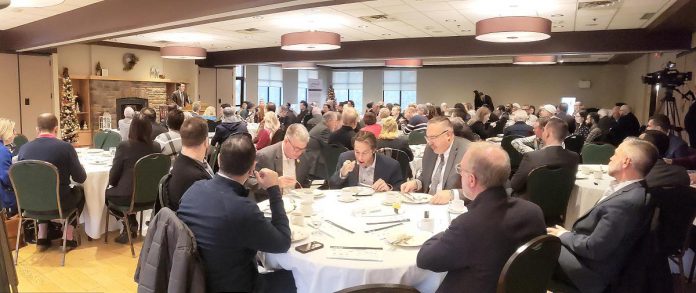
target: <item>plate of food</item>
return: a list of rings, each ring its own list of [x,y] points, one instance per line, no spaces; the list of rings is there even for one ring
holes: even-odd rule
[[[351,193],[355,195],[356,196],[367,196],[371,195],[375,193],[375,190],[371,188],[363,186],[354,186],[352,187],[348,187],[341,189],[341,191]]]
[[[290,227],[291,231],[291,242],[296,242],[301,241],[307,239],[310,235],[311,232],[305,227],[295,225],[291,225]]]
[[[318,189],[302,188],[300,189],[296,189],[290,190],[290,194],[296,197],[301,198],[304,196],[313,196],[314,198],[318,198],[323,196],[324,195],[322,191]]]
[[[428,240],[432,235],[431,233],[424,231],[405,231],[401,230],[399,231],[395,231],[387,235],[386,239],[390,244],[398,246],[407,247],[417,247],[422,246],[424,242]]]
[[[296,208],[293,200],[288,198],[283,198],[285,212],[289,214],[291,212]],[[266,200],[258,204],[260,210],[265,214],[269,215],[271,214],[270,205],[270,200]]]

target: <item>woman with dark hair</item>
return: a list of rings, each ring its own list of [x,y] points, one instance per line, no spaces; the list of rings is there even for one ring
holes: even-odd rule
[[[427,105],[428,112],[427,116],[428,120],[432,119],[434,117],[439,116],[439,115],[436,109],[433,105]]]
[[[464,138],[470,141],[476,141],[480,140],[480,137],[472,131],[472,130],[461,117],[449,117],[452,124],[454,133],[455,136]]]
[[[138,115],[133,118],[130,127],[128,140],[122,142],[118,145],[111,169],[109,175],[109,187],[105,190],[106,200],[119,205],[130,205],[133,192],[133,169],[137,161],[141,158],[147,155],[160,152],[160,148],[159,144],[151,140],[152,127],[150,123]],[[130,215],[128,220],[131,228],[132,237],[137,237],[137,221],[135,215]],[[128,236],[127,236],[124,222],[123,231],[116,241],[123,244],[128,243]],[[117,216],[120,212],[112,210]],[[122,216],[118,218],[123,221]]]
[[[375,137],[379,137],[380,132],[381,134],[382,127],[381,125],[376,123],[377,122],[376,115],[371,112],[367,112],[363,117],[363,122],[365,123],[365,127],[364,127],[360,130],[364,131],[368,131],[371,132],[376,135],[375,136]]]
[[[574,135],[578,135],[584,138],[585,138],[589,135],[590,129],[588,125],[586,123],[587,115],[588,115],[586,111],[583,110],[578,112],[574,114],[576,125]]]

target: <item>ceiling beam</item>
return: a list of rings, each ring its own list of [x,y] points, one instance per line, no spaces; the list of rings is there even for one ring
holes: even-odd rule
[[[189,26],[293,10],[358,2],[360,0],[295,0],[291,1],[275,0],[208,0],[202,1],[180,0],[106,0],[10,29],[2,31],[2,43],[0,43],[0,50],[22,51],[38,49],[79,42],[88,42]]]
[[[285,51],[277,47],[237,50],[231,51],[209,52],[206,60],[196,61],[199,65],[211,67],[244,64],[301,61],[350,60],[421,57],[476,56],[506,56],[526,54],[569,54],[608,53],[639,53],[661,51],[681,51],[690,49],[691,33],[686,31],[664,32],[649,32],[645,30],[636,29],[631,30],[592,31],[553,33],[550,39],[542,41],[526,43],[494,43],[478,41],[474,36],[456,37],[440,37],[397,39],[370,41],[344,42],[339,50],[312,52]]]
[[[653,21],[648,25],[647,29],[651,31],[670,30],[677,30],[675,29],[683,30],[696,31],[696,0],[678,0],[674,3],[662,13]]]

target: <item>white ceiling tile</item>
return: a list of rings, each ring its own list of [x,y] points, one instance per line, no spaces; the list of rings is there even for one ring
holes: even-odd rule
[[[371,1],[363,2],[364,4],[368,6],[377,8],[380,7],[389,6],[400,5],[404,5],[404,2],[400,0],[380,0],[376,1]]]

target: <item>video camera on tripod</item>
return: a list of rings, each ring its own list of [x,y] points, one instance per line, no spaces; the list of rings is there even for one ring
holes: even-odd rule
[[[664,69],[662,70],[647,74],[646,76],[642,76],[642,80],[644,84],[656,85],[658,84],[664,88],[674,88],[683,85],[687,81],[692,81],[692,72],[679,72],[675,67],[675,63],[670,61]]]
[[[692,80],[692,72],[680,72],[675,68],[676,64],[670,61],[664,69],[659,71],[654,72],[641,77],[644,84],[652,85],[650,107],[650,117],[655,113],[663,113],[669,117],[673,125],[673,129],[678,132],[682,131],[681,125],[682,123],[676,105],[676,101],[674,95],[675,91],[683,96],[685,96],[676,88],[683,85],[686,82]],[[664,89],[664,97],[659,100],[660,104],[655,110],[655,104],[656,100],[659,95],[659,89]]]

